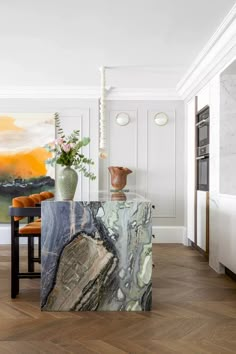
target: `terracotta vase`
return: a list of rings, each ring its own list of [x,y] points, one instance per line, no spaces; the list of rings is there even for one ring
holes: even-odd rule
[[[111,175],[111,184],[114,189],[118,191],[123,189],[125,186],[127,182],[127,175],[133,172],[131,170],[127,168],[114,166],[109,166],[108,169]]]
[[[126,201],[127,199],[127,198],[124,192],[119,191],[117,192],[112,193],[111,198],[112,201]]]

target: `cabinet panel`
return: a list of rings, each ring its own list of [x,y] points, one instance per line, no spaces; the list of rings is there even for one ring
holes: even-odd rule
[[[204,107],[207,105],[209,105],[210,99],[210,90],[208,85],[204,87],[198,94],[198,111],[199,111]]]
[[[206,230],[207,224],[206,226],[207,220],[206,221],[207,205],[207,192],[202,191],[198,191],[197,194],[197,246],[199,246],[202,250],[206,251]]]
[[[190,240],[194,242],[195,224],[195,101],[193,98],[187,105],[187,235]]]
[[[226,196],[220,195],[219,200],[217,218],[217,224],[218,228],[217,230],[219,241],[219,262],[228,268],[233,272],[236,273],[236,239],[235,235],[236,225],[236,217],[235,219],[236,211],[236,197],[232,196]]]

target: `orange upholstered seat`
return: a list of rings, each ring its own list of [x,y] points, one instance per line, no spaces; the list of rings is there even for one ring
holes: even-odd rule
[[[39,235],[41,232],[41,222],[32,222],[19,229],[19,234],[30,235]]]
[[[44,191],[39,194],[46,199],[53,198],[54,196],[55,195],[51,192],[47,191]]]
[[[29,196],[35,203],[36,204],[40,204],[42,200],[44,200],[43,196],[42,196],[39,194],[33,194]]]
[[[34,207],[35,205],[35,203],[33,199],[28,197],[22,196],[18,197],[16,197],[12,199],[12,206],[17,208],[30,207]],[[14,219],[15,221],[20,220],[24,218],[24,216],[15,216]]]
[[[34,201],[30,198],[25,196],[19,196],[21,197],[16,197],[12,199],[12,206],[15,207],[19,207],[17,208],[24,207],[34,207],[35,205]]]

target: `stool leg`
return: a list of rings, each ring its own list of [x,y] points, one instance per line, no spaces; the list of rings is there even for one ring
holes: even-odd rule
[[[28,237],[28,272],[34,272],[34,260],[33,262],[34,254],[34,237]]]
[[[11,220],[11,298],[16,298],[16,296],[19,292],[19,280],[18,276],[19,270],[19,240],[18,235],[19,221],[14,221],[14,217],[12,217]]]
[[[41,237],[38,237],[38,250],[39,264],[41,264]]]
[[[28,272],[34,272],[34,264],[33,260],[34,256],[34,239],[33,237],[29,237],[28,240]],[[32,222],[34,221],[34,217],[30,216],[29,218],[28,216],[28,223]]]

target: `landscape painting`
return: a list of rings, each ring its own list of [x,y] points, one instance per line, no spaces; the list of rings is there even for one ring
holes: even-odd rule
[[[46,160],[52,155],[43,147],[55,140],[55,128],[54,113],[0,113],[0,223],[9,223],[10,219],[8,215],[8,208],[11,204],[12,198],[19,196],[25,196],[46,190],[54,192],[55,182],[55,169],[49,165],[46,164]]]

